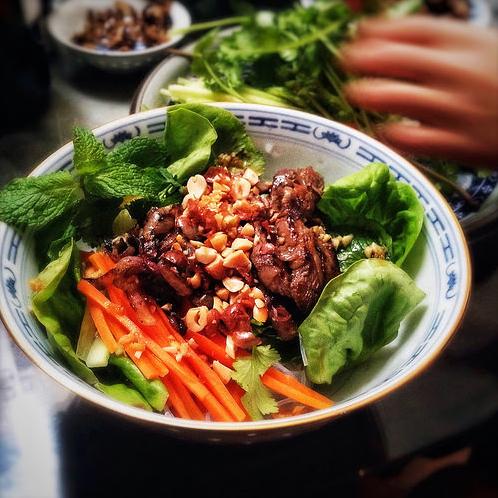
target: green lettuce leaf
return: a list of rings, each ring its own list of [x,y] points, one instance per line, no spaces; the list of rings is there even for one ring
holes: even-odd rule
[[[208,120],[199,114],[183,108],[173,109],[168,111],[165,135],[165,140],[168,149],[169,159],[171,163],[167,171],[172,175],[180,182],[186,181],[189,177],[202,172],[208,164],[211,154],[212,147],[218,137],[214,128]]]
[[[86,382],[92,385],[96,385],[98,380],[92,371],[79,359],[74,350],[69,334],[78,330],[81,322],[83,311],[81,302],[74,293],[72,265],[75,251],[73,240],[61,250],[58,258],[47,265],[35,280],[34,284],[39,290],[32,295],[32,310],[36,317],[45,328],[50,342],[56,351],[60,353],[72,371]]]
[[[380,163],[372,163],[358,172],[340,179],[336,182],[326,187],[323,195],[318,204],[319,210],[326,215],[329,227],[333,230],[342,233],[368,232],[376,237],[381,245],[386,247],[392,261],[401,266],[414,244],[422,228],[424,216],[423,208],[414,190],[407,184],[397,181],[390,173],[387,165]]]
[[[186,109],[196,113],[207,119],[212,125],[216,131],[218,137],[213,147],[213,160],[221,153],[235,153],[251,167],[257,174],[263,174],[265,163],[262,153],[256,147],[254,143],[247,133],[243,124],[235,115],[228,111],[219,107],[202,104],[191,103],[175,106],[171,109]]]
[[[331,383],[333,376],[342,369],[365,360],[376,351],[396,338],[400,323],[410,311],[418,305],[425,295],[405,272],[391,262],[374,258],[359,261],[348,268],[346,272],[331,280],[324,289],[316,305],[298,329],[307,362],[306,372],[309,379],[316,384]]]
[[[357,261],[365,258],[365,249],[373,243],[378,241],[367,235],[355,234],[351,242],[345,247],[341,247],[336,250],[337,259],[339,264],[340,272],[346,272],[347,268]]]
[[[234,369],[233,378],[247,393],[241,398],[244,405],[248,412],[254,420],[260,419],[265,415],[278,412],[277,404],[270,392],[263,384],[260,378],[272,365],[280,360],[278,352],[272,349],[270,345],[253,347],[251,356],[241,358],[234,363]]]

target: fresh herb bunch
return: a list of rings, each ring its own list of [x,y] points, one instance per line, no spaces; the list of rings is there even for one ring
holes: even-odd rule
[[[345,76],[338,66],[338,45],[347,39],[356,18],[343,2],[324,0],[307,7],[297,5],[292,8],[276,13],[263,11],[250,16],[234,18],[238,27],[228,34],[217,27],[206,34],[195,46],[191,70],[194,78],[180,80],[162,92],[176,101],[184,102],[225,100],[273,105],[303,109],[328,117],[365,126],[366,122],[358,123],[363,117],[353,110],[344,97],[341,89],[344,83]],[[219,25],[227,25],[225,19]],[[215,21],[208,26],[217,26]]]

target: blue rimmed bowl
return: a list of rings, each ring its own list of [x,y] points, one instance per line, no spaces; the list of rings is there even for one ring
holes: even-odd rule
[[[317,427],[339,416],[378,400],[392,392],[422,372],[440,353],[460,325],[468,302],[471,286],[471,267],[467,245],[461,227],[448,204],[426,178],[401,157],[382,144],[353,129],[326,119],[302,112],[265,106],[237,104],[218,104],[234,113],[245,125],[249,133],[267,158],[267,177],[271,177],[278,168],[312,166],[329,182],[351,173],[374,161],[384,161],[399,180],[410,184],[415,189],[425,210],[425,221],[422,233],[404,267],[426,293],[426,298],[402,324],[398,338],[373,356],[368,362],[341,376],[325,391],[335,402],[333,407],[290,418],[238,423],[202,422],[178,419],[148,412],[119,403],[92,388],[69,371],[54,353],[46,338],[44,331],[29,311],[30,292],[28,282],[37,272],[32,238],[5,225],[0,225],[0,309],[5,325],[18,345],[34,363],[59,383],[85,399],[118,414],[162,427],[167,431],[182,437],[208,441],[247,442],[286,437]],[[98,128],[94,131],[108,149],[137,135],[161,136],[165,126],[166,113],[164,108],[131,115]],[[73,147],[71,142],[55,152],[32,172],[34,176],[72,168]]]

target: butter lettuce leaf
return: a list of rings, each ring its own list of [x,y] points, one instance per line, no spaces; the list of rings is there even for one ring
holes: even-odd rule
[[[331,280],[324,289],[316,305],[298,329],[304,351],[307,377],[316,384],[331,383],[333,377],[337,372],[367,359],[376,351],[396,338],[400,323],[421,301],[425,295],[416,285],[410,276],[391,262],[375,258],[362,260],[351,265],[346,272]]]
[[[244,125],[234,114],[220,107],[197,103],[188,103],[175,106],[171,109],[184,109],[189,110],[207,119],[215,129],[217,134],[217,141],[213,144],[212,157],[213,161],[220,153],[235,153],[252,169],[259,174],[263,174],[265,163],[262,153],[256,147],[253,141],[246,132]]]
[[[216,131],[209,121],[199,114],[183,108],[179,108],[168,111],[165,136],[165,141],[167,145],[169,158],[171,163],[167,171],[176,178],[180,183],[186,181],[189,177],[202,172],[207,166],[211,156],[212,147],[218,137]]]
[[[81,322],[83,311],[82,303],[74,292],[73,277],[73,262],[76,250],[72,239],[60,252],[58,258],[47,265],[31,284],[37,289],[32,298],[32,311],[41,324],[45,327],[49,341],[53,347],[64,359],[71,370],[86,382],[95,386],[99,381],[92,371],[80,359],[75,352],[70,337],[72,331],[77,331]]]
[[[351,233],[366,232],[373,235],[373,240],[377,239],[379,244],[385,246],[392,261],[400,267],[414,244],[422,228],[424,216],[423,208],[411,186],[396,180],[391,174],[387,165],[380,163],[372,163],[358,172],[340,179],[336,182],[327,186],[321,199],[318,204],[318,209],[326,215],[328,224],[331,229],[343,233]]]

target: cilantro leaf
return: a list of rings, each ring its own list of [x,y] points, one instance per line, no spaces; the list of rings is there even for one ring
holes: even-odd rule
[[[108,154],[107,159],[109,165],[133,164],[141,168],[150,167],[166,167],[167,151],[165,144],[153,138],[142,136],[132,138],[132,139],[120,145],[114,149]]]
[[[247,392],[242,398],[244,405],[251,416],[255,420],[261,419],[265,415],[278,412],[277,404],[270,392],[262,383],[260,378],[272,365],[280,360],[279,354],[269,346],[260,346],[253,348],[251,356],[242,358],[234,363],[234,372],[231,377]]]
[[[73,143],[74,147],[73,164],[78,173],[83,174],[95,172],[106,166],[106,152],[103,143],[98,140],[91,131],[82,127],[75,127],[73,130]]]
[[[58,172],[38,177],[31,177],[16,179],[3,188],[0,194],[0,220],[18,227],[27,227],[35,230],[39,230],[49,224],[57,218],[71,211],[80,201],[83,197],[83,193],[78,183],[69,172]]]

